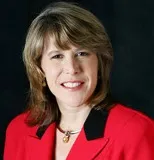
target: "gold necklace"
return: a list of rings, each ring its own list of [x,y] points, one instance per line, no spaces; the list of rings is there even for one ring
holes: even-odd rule
[[[68,131],[70,130],[66,131],[62,130],[59,126],[57,128],[60,132],[64,134],[64,135],[63,139],[62,139],[64,143],[68,143],[69,140],[71,135],[79,133],[81,130],[82,129],[75,131]]]

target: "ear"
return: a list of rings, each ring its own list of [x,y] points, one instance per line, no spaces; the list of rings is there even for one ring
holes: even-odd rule
[[[47,83],[46,84],[46,79],[44,77],[44,80],[42,82],[42,86],[45,87],[46,87]]]

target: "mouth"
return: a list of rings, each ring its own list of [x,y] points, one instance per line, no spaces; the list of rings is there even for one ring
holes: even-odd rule
[[[64,88],[69,89],[79,89],[84,83],[85,82],[77,81],[75,82],[65,82],[61,84]]]

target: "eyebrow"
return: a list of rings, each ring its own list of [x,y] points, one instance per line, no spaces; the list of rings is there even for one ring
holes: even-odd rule
[[[56,53],[57,54],[61,53],[63,50],[53,50],[48,53],[46,54],[49,56]],[[87,50],[83,48],[77,48],[71,51],[76,52],[84,50]]]
[[[49,56],[55,53],[60,53],[60,51],[58,50],[52,50],[54,51],[50,51],[50,52],[46,54]]]

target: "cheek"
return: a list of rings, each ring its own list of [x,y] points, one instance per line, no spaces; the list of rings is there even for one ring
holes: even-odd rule
[[[98,75],[98,60],[96,59],[92,64],[94,65],[91,65],[92,75],[91,74],[92,77],[92,81],[94,82],[92,82],[95,87],[97,85]]]
[[[97,79],[98,73],[98,60],[96,56],[94,56],[88,64],[89,65],[85,68],[88,68],[88,72],[89,72],[91,77],[92,77],[93,80]]]
[[[49,89],[53,94],[54,90],[54,89],[56,85],[58,82],[57,83],[58,75],[58,74],[52,70],[47,70],[49,71],[45,71],[47,72],[45,73],[47,85]]]
[[[54,64],[49,60],[44,58],[42,61],[41,66],[42,66],[42,70],[43,70],[46,77],[46,78],[56,75],[56,74],[59,69],[58,65]]]
[[[46,79],[49,83],[56,80],[58,76],[58,71],[53,69],[48,69],[50,70],[45,70],[45,73]]]
[[[44,73],[48,86],[50,86],[54,83],[55,83],[57,79],[59,74],[59,70],[58,67],[50,66],[52,65],[47,65],[46,67],[45,65],[43,69]]]

